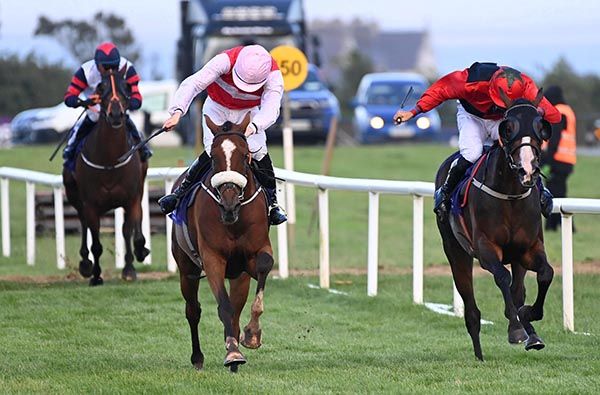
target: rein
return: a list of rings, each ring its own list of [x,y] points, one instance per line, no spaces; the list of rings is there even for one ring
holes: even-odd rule
[[[253,194],[249,199],[244,200],[243,196],[240,196],[241,206],[244,206],[250,203],[256,199],[256,198],[262,190],[262,186],[259,185],[259,186]],[[203,182],[201,182],[201,186],[204,191],[220,206],[222,206],[222,202],[220,198],[221,197],[216,196]]]

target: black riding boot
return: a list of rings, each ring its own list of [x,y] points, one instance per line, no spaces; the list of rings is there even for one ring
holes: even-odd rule
[[[72,133],[76,133],[75,138],[70,144],[68,143],[65,147],[63,153],[63,158],[65,162],[71,161],[73,160],[78,146],[83,139],[88,135],[95,125],[95,123],[86,116],[77,130]]]
[[[141,135],[133,121],[127,116],[126,126],[134,143],[134,144],[138,144],[142,139],[142,135]],[[153,153],[148,146],[149,145],[145,145],[139,148],[140,158],[143,163],[148,160],[153,154]]]
[[[253,161],[256,163],[257,167],[255,174],[258,180],[265,190],[267,197],[269,208],[269,221],[271,225],[278,225],[286,221],[287,221],[287,216],[284,210],[277,204],[276,189],[276,183],[274,175],[273,166],[269,154],[266,154],[264,158],[259,161]]]
[[[434,211],[440,220],[444,220],[449,212],[451,194],[455,188],[462,179],[466,171],[471,166],[472,162],[467,161],[461,154],[452,164],[450,168],[446,179],[443,185],[434,192]]]
[[[210,156],[204,151],[192,164],[188,169],[186,174],[181,184],[170,194],[161,197],[158,201],[161,210],[165,215],[171,212],[175,209],[180,198],[184,196],[189,189],[205,172],[209,167],[211,160]]]
[[[541,212],[544,217],[547,218],[551,216],[553,208],[553,195],[545,186],[541,185],[540,190],[540,200]]]

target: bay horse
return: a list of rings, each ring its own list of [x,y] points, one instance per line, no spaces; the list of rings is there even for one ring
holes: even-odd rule
[[[87,137],[80,153],[77,158],[74,173],[65,167],[63,171],[63,180],[68,201],[76,208],[81,225],[81,238],[79,272],[85,278],[91,277],[89,282],[92,286],[104,284],[101,276],[100,257],[104,249],[100,242],[100,217],[109,210],[123,206],[125,213],[125,218],[122,230],[126,245],[125,264],[121,275],[124,280],[131,281],[136,279],[136,270],[132,263],[134,255],[140,263],[149,253],[141,230],[142,212],[141,203],[148,162],[142,162],[137,151],[127,158],[119,162],[119,157],[126,153],[132,146],[129,140],[126,122],[129,94],[124,77],[125,69],[120,71],[108,70],[102,73],[102,80],[95,91],[101,96],[99,120]],[[87,233],[88,228],[91,232],[92,242],[91,249],[94,260],[93,264],[88,258]],[[134,254],[131,247],[132,233],[134,241]]]
[[[503,91],[501,95],[507,109],[499,127],[499,140],[489,152],[487,158],[480,160],[481,165],[472,167],[472,185],[465,184],[460,188],[463,202],[468,202],[460,213],[455,203],[448,221],[437,219],[437,225],[442,238],[444,250],[451,266],[454,282],[465,304],[464,318],[467,330],[472,340],[475,355],[478,359],[483,360],[479,335],[481,315],[475,300],[472,274],[473,258],[477,258],[481,266],[493,274],[496,285],[500,288],[505,304],[504,314],[508,321],[508,341],[513,344],[525,342],[525,350],[541,350],[545,345],[530,322],[542,319],[545,297],[553,278],[553,270],[546,257],[542,228],[539,189],[537,185],[540,173],[539,164],[541,142],[550,138],[551,126],[538,112],[537,107],[543,96],[541,88],[534,101],[519,99],[512,103]],[[533,305],[525,305],[525,291],[524,280],[527,269],[537,273],[538,293]],[[441,166],[436,176],[436,189],[443,184],[452,161],[451,156]],[[512,274],[506,267],[510,263]]]
[[[192,345],[191,363],[198,370],[203,368],[204,356],[200,348],[198,329],[201,313],[201,307],[198,298],[199,281],[203,270],[218,305],[218,315],[223,324],[226,353],[224,365],[234,372],[247,361],[239,349],[239,343],[248,348],[255,349],[261,346],[261,328],[258,320],[263,311],[263,296],[266,279],[273,266],[273,254],[269,236],[269,227],[266,198],[255,178],[251,169],[251,155],[244,132],[250,121],[249,112],[240,124],[227,123],[218,126],[206,115],[206,124],[214,136],[211,149],[212,167],[204,181],[194,193],[195,197],[187,212],[186,223],[174,227],[172,249],[180,273],[180,288],[186,303],[186,317],[191,331]],[[248,297],[251,277],[257,281],[256,295],[252,304],[250,321],[241,335],[239,319]],[[229,294],[225,286],[225,279],[229,280]],[[175,186],[181,181],[183,173]]]

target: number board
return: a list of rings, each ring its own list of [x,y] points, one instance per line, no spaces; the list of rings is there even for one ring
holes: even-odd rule
[[[298,88],[305,80],[308,74],[308,62],[306,57],[302,51],[294,47],[290,46],[282,45],[271,50],[271,55],[277,63],[282,74],[284,82],[284,90],[289,91]]]

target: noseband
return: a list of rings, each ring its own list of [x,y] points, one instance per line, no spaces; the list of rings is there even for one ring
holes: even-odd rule
[[[205,185],[202,181],[201,186],[206,193],[222,208],[225,208],[221,198],[220,188],[225,185],[227,188],[238,187],[240,190],[238,197],[241,206],[244,206],[252,202],[259,194],[262,190],[262,186],[259,186],[250,198],[244,199],[245,188],[247,184],[247,178],[242,174],[236,171],[224,171],[214,174],[211,178],[211,185],[214,190],[214,192]],[[222,137],[235,136],[243,139],[246,144],[247,140],[245,134],[238,132],[221,132],[216,135],[215,138]],[[245,164],[244,170],[246,171],[249,169],[248,162],[244,162]]]

